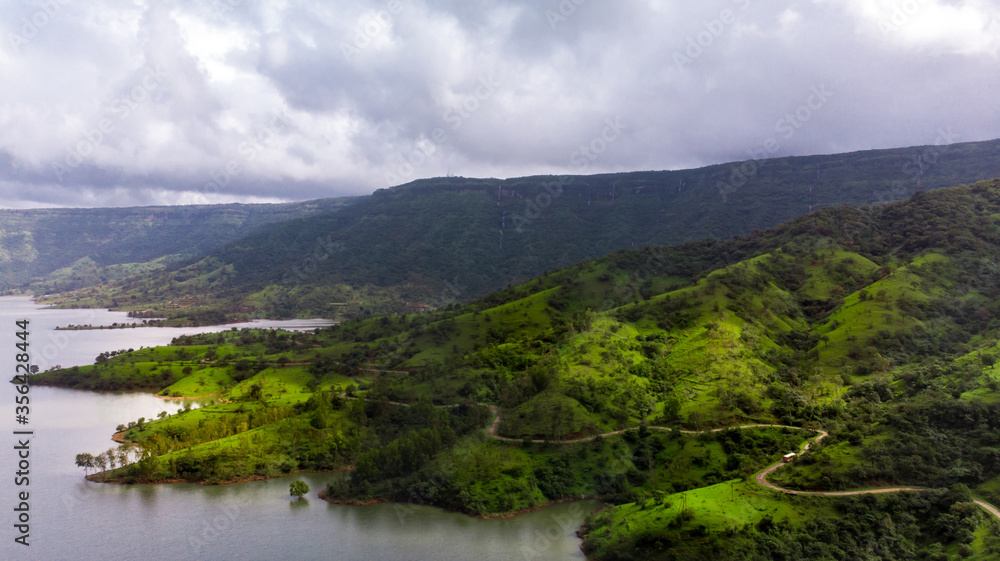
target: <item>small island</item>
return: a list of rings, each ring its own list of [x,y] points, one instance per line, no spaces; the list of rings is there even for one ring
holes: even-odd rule
[[[134,322],[130,323],[124,322],[114,322],[110,325],[98,325],[96,326],[88,324],[78,325],[71,324],[64,326],[57,326],[55,330],[66,331],[89,330],[125,329],[148,327],[163,327],[167,326],[164,319],[156,319],[154,320],[143,320],[140,322]]]

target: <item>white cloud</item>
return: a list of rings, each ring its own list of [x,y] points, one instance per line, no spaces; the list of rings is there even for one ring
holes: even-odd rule
[[[506,2],[400,0],[269,2],[244,0],[221,12],[194,0],[123,3],[97,0],[67,3],[35,30],[20,28],[40,10],[39,4],[13,3],[0,10],[0,204],[132,204],[315,197],[370,192],[412,161],[420,160],[401,180],[445,174],[508,176],[541,173],[672,168],[739,159],[773,133],[777,121],[801,105],[813,86],[828,85],[837,95],[781,148],[781,154],[802,154],[929,143],[939,126],[951,126],[966,140],[1000,137],[1000,104],[993,94],[1000,83],[1000,7],[984,0],[790,0],[774,4],[729,0],[701,2],[581,3],[552,21],[561,4],[556,0]],[[584,170],[572,162],[571,154],[598,134],[607,118],[620,118],[628,131]],[[87,156],[60,178],[53,170],[90,142]],[[92,133],[107,119],[114,126],[98,140]],[[164,78],[151,89],[147,76],[151,68]],[[225,172],[235,161],[240,171]]]
[[[861,32],[871,36],[880,36],[887,44],[899,48],[949,54],[997,56],[1000,45],[1000,7],[992,2],[977,0],[850,0],[844,4],[855,17]]]

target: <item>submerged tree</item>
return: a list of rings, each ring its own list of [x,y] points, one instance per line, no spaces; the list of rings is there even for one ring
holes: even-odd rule
[[[297,480],[290,483],[289,492],[291,496],[295,496],[300,499],[301,499],[303,495],[307,494],[310,490],[308,485],[305,481]]]

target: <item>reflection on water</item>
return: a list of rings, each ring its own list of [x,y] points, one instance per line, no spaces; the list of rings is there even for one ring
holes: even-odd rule
[[[98,453],[114,445],[109,439],[116,424],[174,409],[178,405],[144,393],[107,394],[43,387],[32,388],[31,428],[36,432],[31,442],[30,512],[31,516],[30,548],[16,545],[9,515],[0,515],[5,534],[0,542],[0,559],[130,561],[318,559],[357,560],[385,559],[414,561],[542,559],[551,560],[583,559],[575,531],[586,514],[597,509],[596,502],[569,503],[508,520],[486,521],[429,507],[393,503],[353,508],[326,503],[315,496],[335,474],[301,474],[273,480],[224,486],[178,485],[109,485],[87,482],[73,460],[78,452]],[[25,298],[0,297],[0,327],[25,316],[31,320],[32,350],[48,344],[57,351],[51,359],[64,366],[91,363],[96,355],[106,350],[164,344],[179,334],[223,330],[233,326],[206,328],[153,328],[75,332],[53,331],[54,326],[81,322],[79,310],[40,310]],[[15,505],[14,465],[10,452],[0,456],[0,513],[12,513]],[[10,451],[15,443],[11,428],[13,385],[1,384],[0,413],[8,436],[3,449]],[[298,502],[287,494],[292,479],[304,479],[312,489],[307,499]],[[96,317],[85,323],[124,321],[112,312],[93,311]],[[13,365],[13,353],[8,349],[0,360]]]

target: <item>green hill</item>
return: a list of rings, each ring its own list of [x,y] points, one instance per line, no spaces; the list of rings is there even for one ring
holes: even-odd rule
[[[170,347],[103,354],[94,365],[38,375],[35,382],[95,389],[151,388],[169,395],[217,395],[217,404],[122,428],[139,456],[95,478],[116,481],[188,480],[216,482],[306,469],[353,471],[331,475],[325,495],[333,500],[362,503],[381,498],[429,503],[480,515],[521,511],[566,498],[600,497],[611,505],[586,523],[584,548],[594,559],[902,559],[998,558],[1000,526],[972,500],[1000,501],[1000,299],[1000,179],[916,194],[906,201],[870,207],[834,206],[748,236],[615,252],[436,313],[356,319],[306,335],[243,330],[181,338]],[[819,428],[830,434],[770,479],[784,487],[816,492],[920,485],[925,491],[844,497],[790,495],[758,485],[753,475],[800,446]]]
[[[60,292],[158,270],[182,260],[200,256],[273,223],[337,210],[352,200],[347,198],[274,205],[247,205],[239,204],[195,206],[75,209],[0,210],[0,292],[28,285],[38,294]]]
[[[340,212],[284,222],[228,244],[205,257],[170,267],[167,271],[68,295],[67,304],[161,309],[167,314],[182,314],[188,308],[217,307],[229,312],[275,317],[299,315],[348,316],[405,311],[406,302],[425,302],[438,307],[469,300],[529,279],[543,272],[622,249],[671,244],[708,238],[725,239],[775,225],[811,211],[842,204],[865,205],[906,198],[919,189],[930,190],[1000,176],[1000,141],[743,162],[690,170],[565,177],[533,177],[502,180],[453,178],[425,180],[375,192]]]

